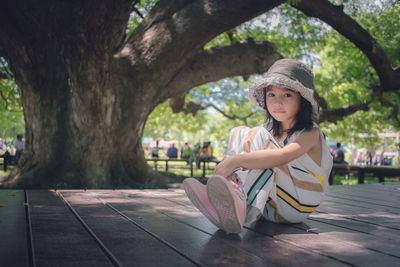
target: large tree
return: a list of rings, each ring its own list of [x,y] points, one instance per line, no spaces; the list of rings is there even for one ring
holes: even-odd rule
[[[20,90],[26,125],[26,152],[10,184],[23,186],[104,187],[115,185],[132,185],[145,182],[149,170],[143,156],[140,140],[146,119],[155,106],[169,98],[178,97],[192,88],[210,81],[216,81],[229,76],[263,73],[279,56],[272,43],[249,41],[206,50],[202,49],[208,42],[218,35],[285,2],[274,0],[229,0],[211,1],[189,0],[163,0],[158,2],[126,39],[125,35],[130,14],[133,8],[132,1],[125,0],[71,1],[33,1],[12,0],[0,2],[0,55],[7,60]],[[400,72],[393,68],[379,44],[356,22],[343,12],[342,8],[324,0],[314,0],[293,1],[293,6],[309,16],[316,17],[329,24],[356,45],[368,58],[379,77],[380,83],[374,87],[377,92],[398,92],[400,85]],[[362,107],[354,106],[340,109],[340,117]],[[325,109],[322,115],[329,119],[339,111]],[[326,107],[322,98],[321,105]]]

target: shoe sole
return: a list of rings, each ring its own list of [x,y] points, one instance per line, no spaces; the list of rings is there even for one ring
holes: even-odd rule
[[[189,199],[196,208],[212,223],[219,228],[221,228],[220,224],[217,222],[204,206],[202,202],[198,197],[194,190],[192,188],[190,184],[191,179],[189,178],[183,181],[183,186],[186,194]]]
[[[221,224],[221,229],[228,233],[241,233],[242,226],[240,223],[238,213],[233,196],[228,184],[223,181],[224,178],[210,178],[207,184],[207,193],[212,206],[215,208]]]

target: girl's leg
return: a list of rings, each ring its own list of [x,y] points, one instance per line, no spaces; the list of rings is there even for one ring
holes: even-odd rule
[[[211,204],[214,208],[217,214],[221,229],[228,233],[240,233],[246,218],[246,197],[242,190],[237,186],[235,186],[229,181],[223,177],[218,175],[215,175],[208,179],[207,186],[207,193],[209,200]]]
[[[198,210],[211,222],[219,228],[220,228],[220,223],[218,219],[218,216],[215,210],[209,201],[207,194],[206,187],[205,185],[201,183],[197,180],[193,178],[188,178],[183,181],[183,186],[186,193],[189,199]]]

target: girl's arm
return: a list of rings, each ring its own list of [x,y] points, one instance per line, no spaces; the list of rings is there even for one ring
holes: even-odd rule
[[[264,169],[271,168],[285,164],[301,156],[309,151],[320,142],[319,131],[316,127],[311,130],[302,132],[296,140],[296,141],[282,148],[276,149],[261,150],[252,152],[235,155],[224,159],[215,169],[215,173],[224,177],[230,176],[234,170],[240,167],[247,169]]]

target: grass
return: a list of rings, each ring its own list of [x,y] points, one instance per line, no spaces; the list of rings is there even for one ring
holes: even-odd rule
[[[3,165],[0,165],[0,178],[7,176],[10,172],[11,170],[15,168],[14,166],[8,167],[6,172],[3,171]]]
[[[10,171],[16,167],[14,166],[8,166],[7,170],[8,171],[4,172],[3,167],[3,165],[0,165],[0,182],[3,182],[3,179],[10,174]]]

